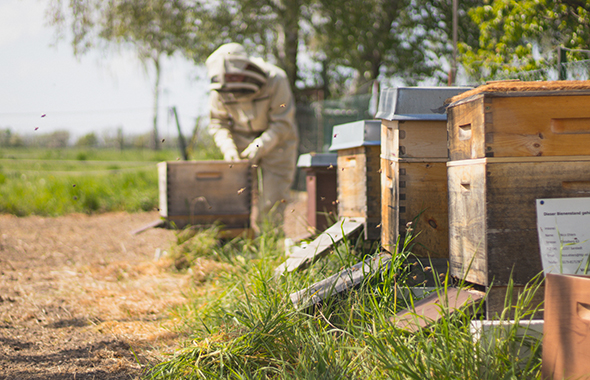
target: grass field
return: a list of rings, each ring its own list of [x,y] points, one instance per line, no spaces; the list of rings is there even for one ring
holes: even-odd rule
[[[178,160],[180,151],[173,149],[164,149],[157,151],[142,149],[110,150],[112,149],[79,149],[1,148],[0,153],[0,213],[11,213],[19,216],[34,215],[56,216],[74,212],[89,213],[115,211],[127,211],[132,212],[154,210],[158,205],[157,162]],[[207,150],[202,150],[202,154],[197,154],[195,159],[206,159],[213,155]]]
[[[276,277],[273,270],[285,259],[284,236],[278,229],[267,228],[257,237],[221,241],[216,238],[216,228],[199,231],[187,229],[177,233],[177,243],[168,257],[171,269],[192,273],[193,285],[185,290],[191,301],[170,311],[181,323],[177,328],[191,338],[168,359],[153,365],[145,376],[156,379],[414,379],[499,379],[540,378],[541,357],[540,341],[517,333],[517,326],[480,340],[475,339],[470,329],[470,321],[481,318],[482,303],[452,315],[442,304],[443,319],[414,333],[395,328],[389,319],[401,310],[410,307],[419,298],[401,296],[408,287],[409,265],[407,259],[411,254],[411,234],[399,244],[391,266],[381,274],[371,277],[351,292],[330,299],[314,308],[300,309],[292,304],[289,295],[380,252],[378,247],[367,248],[362,240],[346,240],[334,248],[334,253],[305,270]],[[61,215],[73,212],[138,211],[155,209],[158,203],[157,162],[177,160],[179,151],[62,149],[0,149],[0,212],[21,215]],[[531,319],[530,301],[539,284],[532,284],[514,304],[506,304],[505,320],[509,312],[518,321]],[[442,293],[451,286],[445,273],[435,291]],[[216,153],[203,150],[194,159],[217,158]]]
[[[419,298],[406,296],[410,270],[407,258],[410,254],[411,237],[401,244],[391,266],[381,274],[366,279],[359,287],[348,293],[332,297],[314,308],[300,309],[292,304],[289,295],[377,253],[377,249],[364,247],[361,240],[344,242],[335,248],[334,253],[306,270],[275,277],[273,271],[284,259],[284,248],[281,235],[275,230],[267,230],[255,239],[238,239],[223,243],[216,240],[214,229],[196,233],[187,230],[178,235],[178,246],[172,257],[176,267],[192,272],[194,281],[190,302],[175,310],[175,314],[184,324],[178,328],[191,336],[185,345],[168,359],[152,367],[146,377],[154,379],[385,379],[541,379],[541,341],[527,334],[518,334],[518,325],[485,334],[485,339],[475,339],[469,323],[482,318],[483,302],[453,314],[442,303],[440,309],[442,319],[426,328],[411,332],[396,328],[390,320],[395,313],[410,307]],[[517,304],[506,304],[506,313],[511,312],[515,321],[526,321],[532,318],[531,299],[539,284],[533,283],[519,296]],[[434,291],[444,293],[449,288],[448,276],[444,276]],[[506,321],[508,313],[499,318]]]

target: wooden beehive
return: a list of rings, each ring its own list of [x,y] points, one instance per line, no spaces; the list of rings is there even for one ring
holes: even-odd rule
[[[488,290],[486,313],[489,318],[502,311],[508,283],[511,276],[518,291],[542,271],[536,223],[536,198],[587,197],[590,192],[590,92],[590,81],[516,82],[491,83],[454,97],[447,109],[450,161],[448,165],[450,257],[451,274]],[[541,288],[533,305],[542,302],[543,293]]]
[[[454,161],[448,163],[450,244],[451,273],[473,283],[486,286],[493,285],[506,286],[511,275],[516,285],[524,285],[542,271],[536,221],[536,198],[559,198],[588,197],[590,193],[590,156],[569,157],[494,158]]]
[[[250,179],[250,165],[246,162],[202,161],[158,162],[160,215],[178,228],[182,228],[188,225],[209,227],[219,222],[223,227],[224,235],[237,235],[250,229],[251,188]]]
[[[337,154],[333,153],[310,153],[300,155],[298,161],[297,166],[305,171],[306,177],[307,205],[307,222],[308,226],[316,230],[323,231],[332,225],[337,217]]]
[[[366,120],[334,126],[333,131],[332,143],[330,147],[330,151],[337,151],[337,200],[339,217],[360,217],[365,218],[364,235],[367,240],[376,240],[380,239],[381,207],[380,180],[380,122],[376,120]]]
[[[448,159],[447,140],[447,125],[444,107],[446,99],[468,90],[470,88],[444,87],[433,88],[425,87],[383,89],[381,96],[377,117],[382,119],[381,134],[381,176],[382,211],[381,242],[384,250],[393,251],[399,235],[405,233],[408,223],[415,220],[414,231],[419,232],[412,251],[418,257],[448,258],[448,229],[447,184],[446,163]]]
[[[491,157],[519,157],[588,155],[590,142],[590,81],[522,82],[515,81],[494,83],[479,87],[454,98],[453,105],[448,111],[449,142],[450,160],[458,160]]]

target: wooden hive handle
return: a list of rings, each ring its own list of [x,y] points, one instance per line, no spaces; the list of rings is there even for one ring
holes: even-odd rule
[[[551,129],[552,133],[557,134],[590,134],[590,118],[559,118],[557,119],[551,119]]]
[[[223,175],[222,174],[221,172],[197,172],[196,175],[196,180],[217,180],[221,179]]]

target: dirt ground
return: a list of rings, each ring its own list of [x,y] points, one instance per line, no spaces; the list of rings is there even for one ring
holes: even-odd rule
[[[19,218],[9,215],[0,215],[0,379],[135,379],[140,377],[146,364],[175,349],[182,337],[173,332],[174,320],[168,311],[171,306],[185,302],[182,291],[188,286],[189,276],[172,272],[163,267],[162,260],[155,260],[172,247],[175,237],[174,231],[153,227],[135,235],[130,233],[159,219],[157,212],[135,214],[113,213],[91,216],[77,214],[54,218],[36,217]],[[288,207],[286,223],[290,237],[305,234],[305,230],[300,228],[304,210],[300,207]]]

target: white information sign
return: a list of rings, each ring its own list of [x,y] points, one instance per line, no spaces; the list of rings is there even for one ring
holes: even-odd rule
[[[590,251],[590,198],[553,198],[549,199],[537,199],[537,224],[541,256],[544,273],[582,274],[590,273],[589,255]]]

